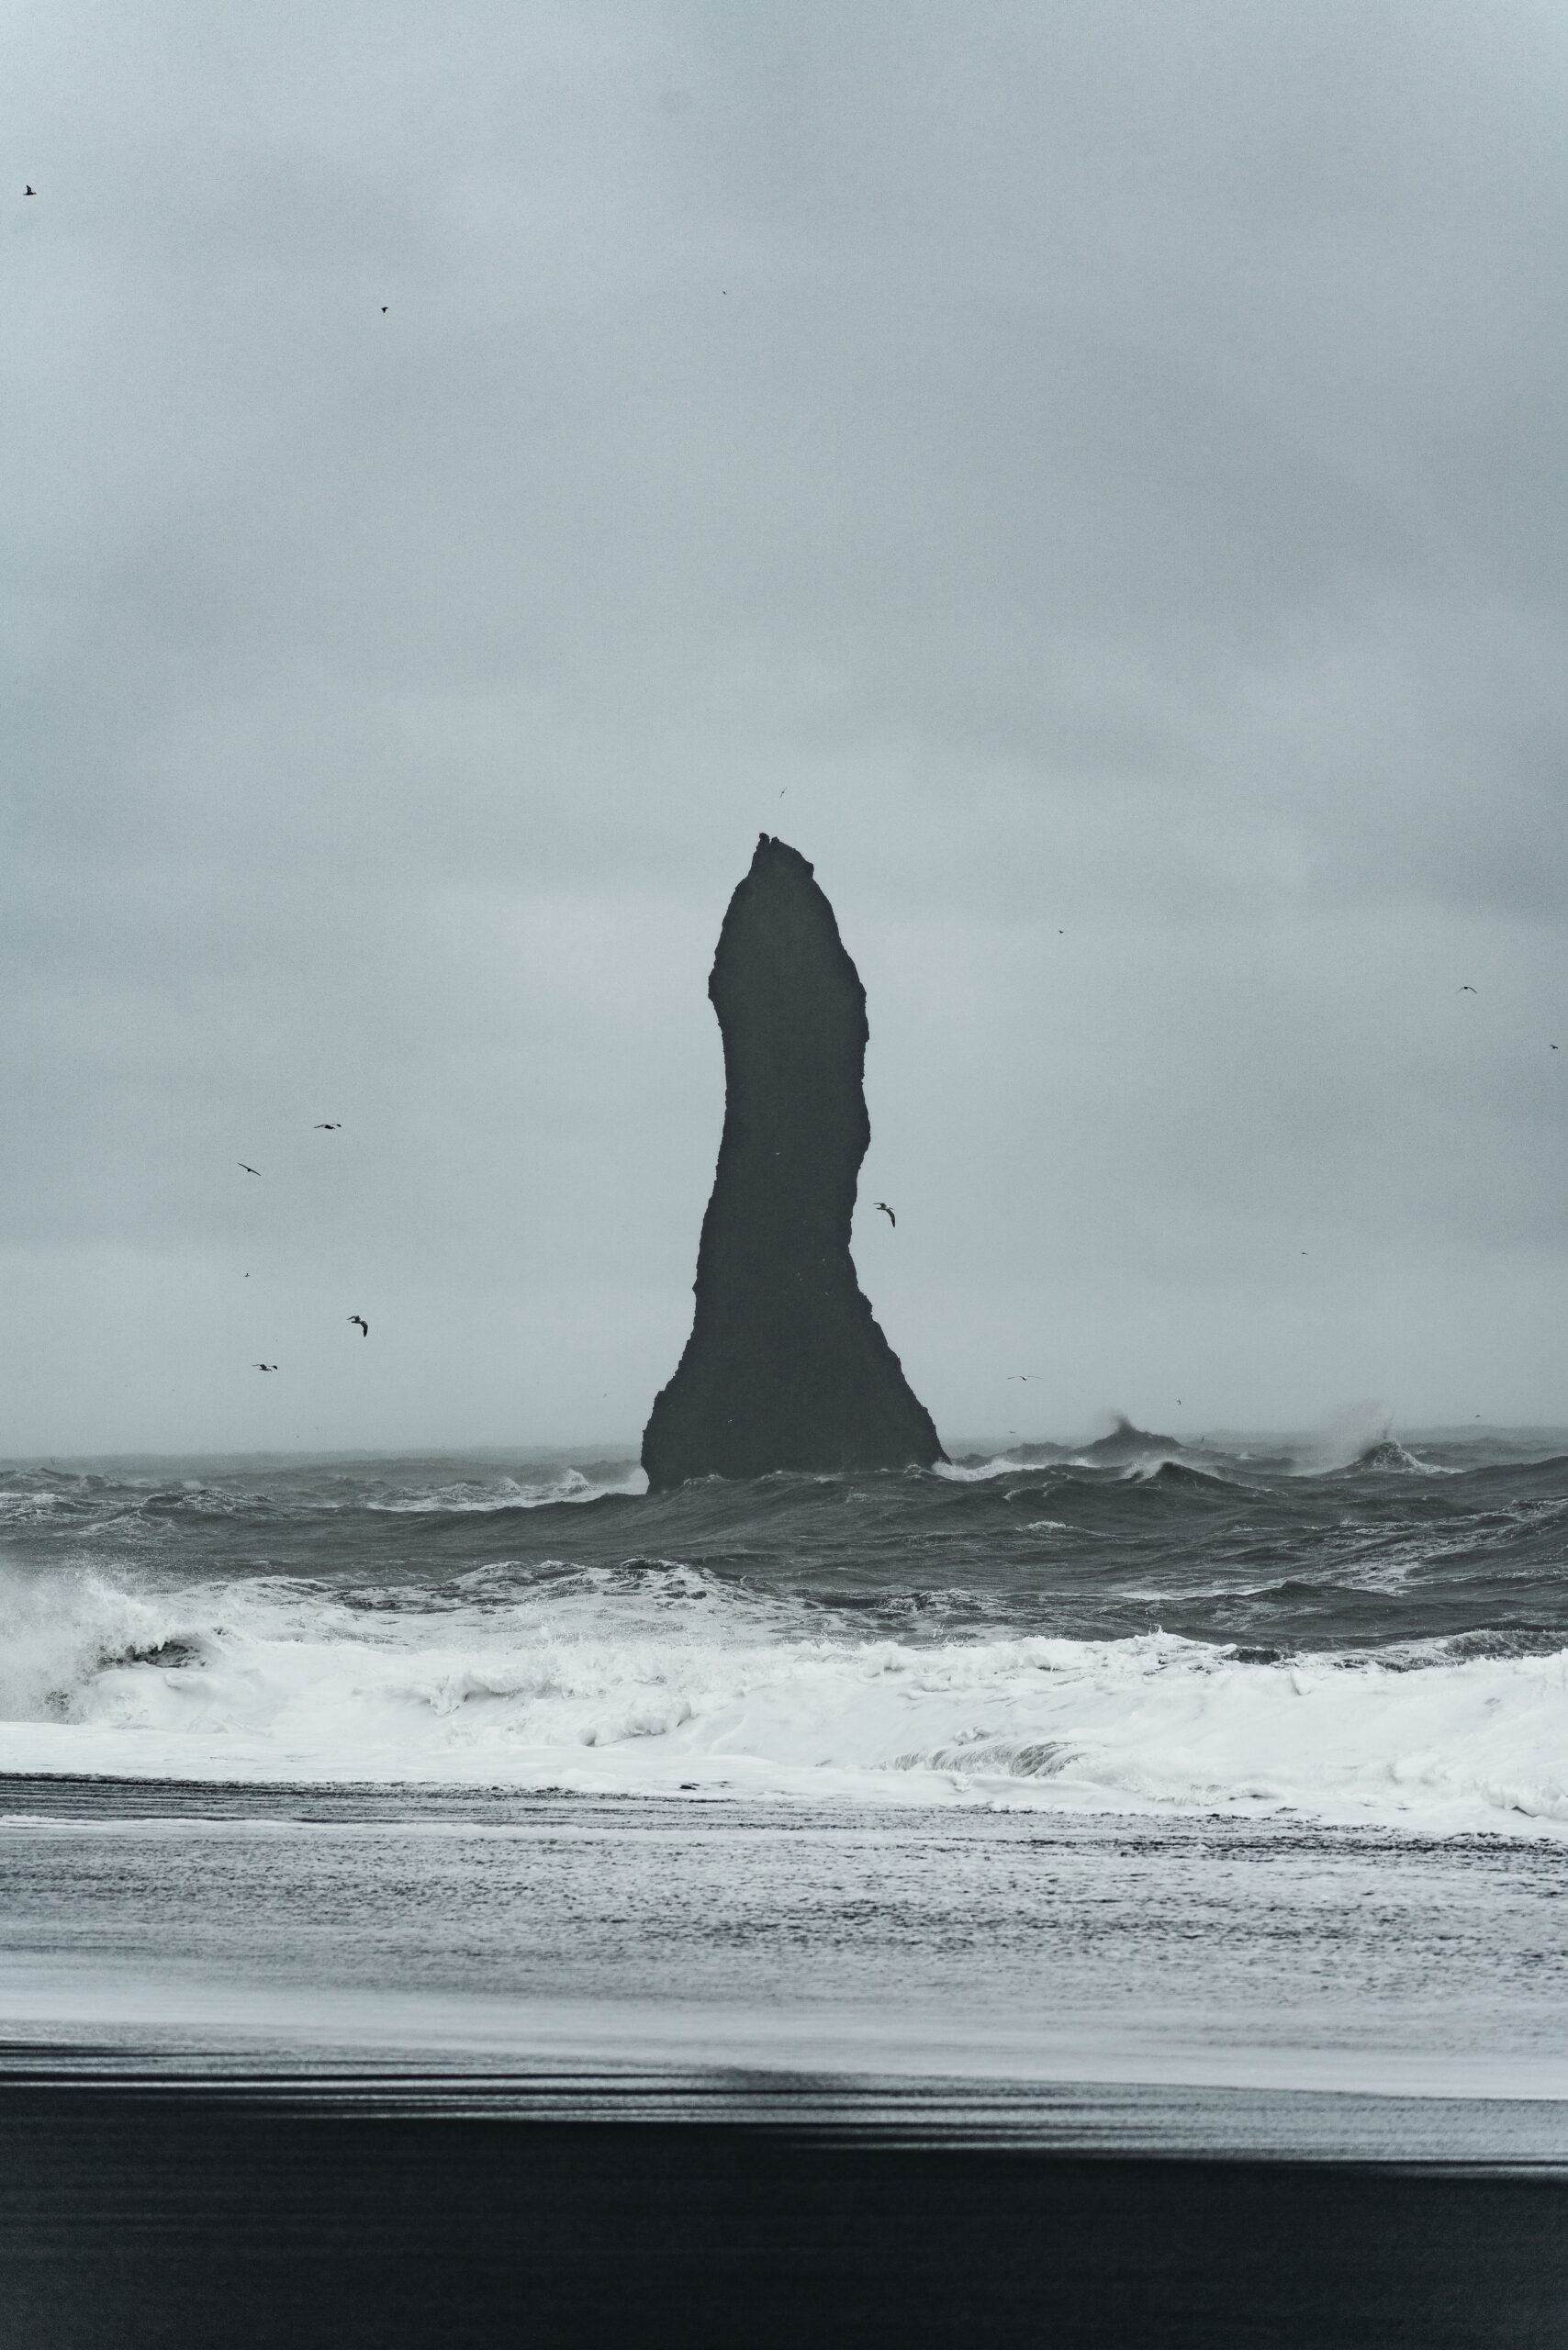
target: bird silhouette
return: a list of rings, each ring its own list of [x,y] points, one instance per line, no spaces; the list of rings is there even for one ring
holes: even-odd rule
[[[276,1371],[278,1367],[275,1363],[258,1362],[255,1366],[258,1370],[263,1372],[272,1372]]]
[[[1468,983],[1464,983],[1458,991],[1464,992],[1477,993],[1478,991],[1473,986]]]
[[[385,306],[381,306],[381,311],[384,316],[387,314],[388,306],[383,305]]]
[[[30,185],[26,185],[24,190],[25,196],[28,197],[32,197],[36,192]]]
[[[896,1229],[896,1214],[885,1202],[878,1202],[873,1203],[876,1209],[888,1216],[891,1225]]]
[[[359,1326],[364,1336],[368,1337],[368,1323],[362,1315],[355,1314],[347,1317],[351,1323]]]
[[[253,1176],[260,1177],[260,1171],[244,1162],[236,1162],[243,1170]]]
[[[1031,1380],[1036,1379],[1041,1375],[1034,1374],[1008,1374],[1007,1378],[1011,1381],[1016,1381],[1027,1383]]]
[[[336,1131],[341,1130],[341,1122],[318,1122],[314,1129],[318,1131]]]

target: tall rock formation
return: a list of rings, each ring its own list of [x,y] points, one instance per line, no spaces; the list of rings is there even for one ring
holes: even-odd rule
[[[709,989],[723,1036],[727,1104],[713,1189],[703,1222],[696,1276],[694,1327],[674,1378],[656,1397],[644,1438],[642,1460],[655,1489],[709,1473],[745,1478],[780,1470],[895,1469],[945,1459],[931,1417],[913,1393],[857,1283],[849,1247],[858,1171],[870,1138],[862,1082],[868,1031],[864,990],[811,865],[794,849],[765,834],[724,916]]]

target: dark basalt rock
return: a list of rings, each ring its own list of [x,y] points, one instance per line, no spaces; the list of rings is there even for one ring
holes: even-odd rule
[[[1081,1447],[1077,1459],[1110,1465],[1136,1463],[1150,1457],[1184,1449],[1182,1439],[1139,1428],[1119,1414],[1111,1433]]]
[[[868,1029],[864,990],[811,865],[794,849],[765,834],[724,916],[709,989],[722,1027],[726,1068],[726,1111],[714,1184],[701,1230],[692,1333],[672,1382],[656,1397],[644,1438],[642,1460],[655,1489],[709,1474],[747,1478],[773,1472],[897,1469],[945,1459],[935,1429],[859,1290],[849,1248],[858,1172],[870,1137],[862,1084]]]

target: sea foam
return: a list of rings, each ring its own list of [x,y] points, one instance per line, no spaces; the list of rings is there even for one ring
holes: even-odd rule
[[[682,1563],[649,1558],[610,1568],[482,1569],[442,1583],[342,1589],[283,1576],[159,1587],[86,1570],[4,1571],[0,1600],[10,1634],[0,1666],[0,1770],[231,1781],[437,1781],[632,1794],[711,1794],[1036,1807],[1074,1812],[1282,1814],[1429,1832],[1568,1834],[1568,1653],[1455,1656],[1439,1641],[1381,1662],[1351,1652],[1264,1660],[1160,1632],[1102,1640],[1029,1636],[915,1641],[858,1636],[828,1608],[722,1580]]]

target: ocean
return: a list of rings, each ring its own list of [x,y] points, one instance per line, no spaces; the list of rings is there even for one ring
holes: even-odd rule
[[[144,2251],[178,2234],[251,2261],[252,2221],[213,2220],[208,2142],[275,2149],[261,2197],[298,2258],[345,2275],[333,2165],[299,2117],[337,2116],[370,2176],[407,2157],[424,2185],[454,2160],[482,2201],[503,2144],[523,2203],[561,2188],[562,2125],[617,2122],[618,2210],[646,2218],[654,2172],[689,2183],[675,2229],[696,2228],[661,2331],[608,2316],[593,2339],[773,2339],[722,2296],[696,2322],[728,2228],[711,2217],[745,2165],[798,2218],[734,2276],[742,2300],[778,2255],[779,2338],[969,2341],[904,2235],[948,2227],[962,2262],[1002,2223],[947,2158],[1046,2164],[1006,2194],[1051,2196],[1065,2340],[1551,2340],[1563,2315],[1557,2201],[1419,2221],[1426,2254],[1386,2233],[1398,2179],[1568,2180],[1568,1438],[1549,1431],[1394,1435],[1373,1422],[1328,1438],[1174,1440],[1124,1427],[1091,1446],[974,1447],[935,1472],[711,1481],[653,1495],[629,1457],[296,1458],[14,1464],[0,1473],[0,2130],[29,2151],[0,2177],[0,2259],[61,2210],[95,2210],[109,2333],[73,2333],[50,2300],[43,2340],[143,2339],[127,2295],[126,2165],[185,2181],[129,2232]],[[834,2321],[799,2300],[823,2227],[801,2203],[852,2150],[931,2156],[883,2247],[905,2287],[827,2293]],[[1191,2250],[1190,2333],[1174,2327],[1157,2277],[1143,2315],[1094,2333],[1120,2254],[1090,2253],[1100,2162]],[[1237,2286],[1225,2214],[1264,2196],[1252,2257],[1278,2282],[1312,2226],[1343,2231],[1327,2173],[1383,2182],[1350,2202],[1372,2233],[1314,2319],[1260,2321],[1257,2285]],[[567,2339],[594,2291],[603,2175],[589,2165],[575,2188],[552,2339]],[[970,2317],[1007,2327],[1042,2288],[1040,2245],[1008,2232]],[[515,2309],[517,2274],[469,2230],[474,2324]],[[352,2241],[399,2258],[391,2205],[376,2201]],[[1413,2333],[1377,2331],[1396,2259]],[[275,2337],[299,2339],[300,2311],[277,2282]],[[330,2339],[359,2340],[335,2286]],[[885,2199],[887,2173],[872,2165],[853,2193]],[[1246,2182],[1215,2201],[1215,2165]]]
[[[967,1455],[932,1472],[707,1482],[651,1496],[632,1460],[285,1460],[12,1467],[0,1475],[0,1769],[251,1785],[440,1783],[542,1793],[1003,1808],[1170,1821],[1213,1815],[1547,1840],[1568,1831],[1568,1438],[1503,1436],[1305,1444],[1170,1441],[1128,1429],[1092,1446]]]

